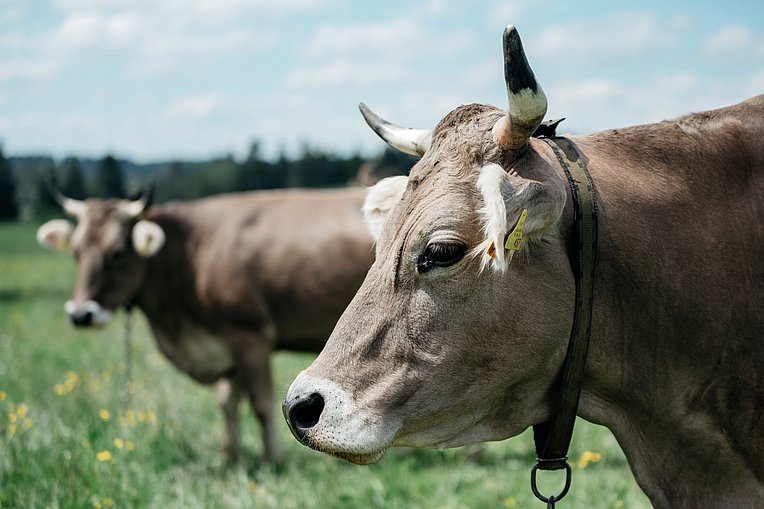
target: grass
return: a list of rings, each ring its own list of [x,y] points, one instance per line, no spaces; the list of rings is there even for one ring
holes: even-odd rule
[[[71,256],[52,254],[35,245],[35,224],[0,224],[0,508],[45,508],[400,508],[447,509],[488,508],[542,508],[529,489],[529,473],[534,457],[530,432],[510,440],[441,451],[391,450],[379,463],[366,467],[354,466],[307,449],[293,440],[284,424],[280,436],[288,459],[280,472],[259,465],[261,450],[259,428],[249,409],[243,409],[242,430],[245,454],[240,463],[228,465],[218,443],[223,426],[211,389],[197,384],[173,368],[158,352],[139,312],[135,322],[131,404],[123,413],[120,402],[123,366],[121,316],[110,326],[94,333],[71,328],[61,309],[74,284],[76,272]],[[615,439],[606,429],[579,420],[571,450],[574,466],[573,489],[560,506],[570,508],[648,508],[648,500],[638,489]],[[274,356],[276,385],[282,397],[294,376],[312,361],[310,355],[282,353]],[[552,493],[560,481],[551,474],[541,479],[541,487]]]

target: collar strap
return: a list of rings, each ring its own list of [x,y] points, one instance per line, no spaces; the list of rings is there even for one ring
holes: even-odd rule
[[[537,454],[537,464],[533,470],[553,470],[566,469],[569,483],[570,469],[567,463],[567,456],[576,416],[588,350],[591,327],[594,275],[597,246],[598,222],[598,212],[592,180],[579,153],[571,141],[562,137],[543,138],[553,150],[566,176],[571,191],[574,214],[573,234],[569,242],[570,259],[575,281],[575,305],[572,327],[566,355],[559,381],[559,397],[553,417],[550,421],[534,425],[534,438]],[[558,494],[552,501],[562,498]],[[546,498],[538,497],[547,502]]]

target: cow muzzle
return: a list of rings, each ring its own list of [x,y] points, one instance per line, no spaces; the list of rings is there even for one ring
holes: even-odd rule
[[[375,462],[381,458],[386,448],[390,445],[398,426],[375,417],[370,412],[356,404],[351,395],[332,381],[314,378],[303,372],[293,382],[282,405],[282,411],[292,433],[299,442],[309,447],[357,464],[367,464]]]
[[[109,322],[112,316],[112,311],[106,309],[96,302],[91,300],[79,303],[70,300],[65,303],[64,307],[65,311],[74,325],[78,327],[103,326]]]

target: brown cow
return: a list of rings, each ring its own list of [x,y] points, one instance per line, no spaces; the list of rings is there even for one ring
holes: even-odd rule
[[[132,202],[124,200],[74,200],[58,196],[66,213],[78,219],[76,228],[61,218],[45,224],[38,231],[38,238],[44,245],[73,251],[78,263],[78,278],[74,294],[65,307],[75,326],[103,325],[118,307],[133,304],[144,312],[160,350],[179,369],[201,383],[218,383],[218,398],[226,419],[225,448],[234,455],[238,448],[238,403],[242,392],[248,396],[263,429],[265,458],[277,462],[281,460],[273,413],[274,402],[269,357],[274,349],[320,352],[338,318],[359,287],[373,259],[373,242],[366,230],[360,210],[364,192],[360,189],[311,191],[295,190],[228,195],[146,208],[148,197]]]
[[[479,441],[506,439],[550,418],[572,322],[575,290],[568,243],[573,223],[570,189],[554,152],[546,141],[530,137],[545,115],[547,100],[528,65],[516,30],[508,26],[505,42],[509,112],[478,104],[462,106],[448,114],[432,131],[408,131],[383,121],[362,107],[371,126],[398,149],[422,156],[408,178],[394,177],[380,183],[369,192],[365,206],[377,239],[376,261],[318,358],[292,383],[283,408],[295,436],[306,445],[357,463],[374,462],[391,446],[448,447]],[[570,137],[592,175],[601,219],[590,345],[578,414],[613,431],[640,485],[657,508],[764,508],[764,98],[763,94],[736,105],[654,124]],[[526,209],[525,237],[516,256],[504,249],[505,237]]]

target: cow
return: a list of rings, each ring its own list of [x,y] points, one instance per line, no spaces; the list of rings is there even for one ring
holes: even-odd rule
[[[551,418],[559,389],[558,378],[566,353],[576,299],[570,240],[574,223],[571,191],[551,141],[532,137],[546,114],[547,100],[528,63],[516,28],[508,26],[504,34],[508,111],[481,104],[462,105],[451,112],[432,130],[405,129],[381,119],[361,105],[366,120],[392,147],[421,157],[409,174],[381,181],[367,193],[363,209],[376,240],[376,259],[358,292],[338,322],[320,356],[291,383],[282,409],[295,437],[305,445],[358,464],[376,462],[388,447],[403,446],[440,448],[509,438]],[[764,508],[764,94],[737,104],[658,123],[568,137],[591,175],[600,220],[588,355],[582,380],[578,416],[611,429],[623,450],[637,482],[656,508]],[[517,253],[504,248],[507,235],[525,214],[523,238]]]
[[[199,200],[150,206],[150,191],[135,200],[95,199],[80,201],[56,194],[65,213],[77,219],[76,227],[64,219],[55,219],[39,227],[37,238],[45,246],[74,252],[79,272],[73,296],[64,307],[75,327],[104,326],[120,306],[134,306],[144,313],[160,351],[180,370],[198,382],[216,385],[217,398],[226,421],[222,444],[233,459],[239,450],[238,404],[242,394],[247,396],[262,427],[265,460],[277,464],[283,459],[274,418],[274,399],[269,356],[276,349],[319,353],[336,321],[360,285],[373,259],[373,244],[361,214],[363,188],[327,190],[283,190],[223,195]]]

